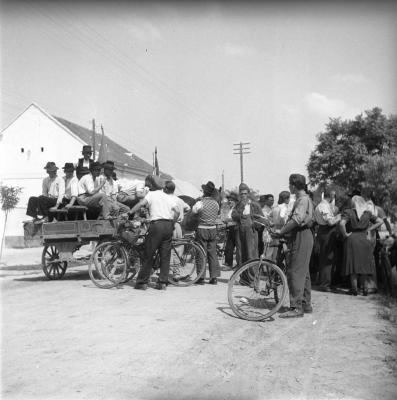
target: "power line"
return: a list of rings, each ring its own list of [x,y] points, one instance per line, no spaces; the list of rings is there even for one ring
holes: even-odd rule
[[[250,143],[248,142],[239,142],[241,143],[233,144],[234,148],[233,151],[234,151],[233,155],[234,154],[240,155],[240,170],[241,182],[242,184],[244,180],[243,177],[243,155],[246,154],[250,154],[250,149],[249,147]]]

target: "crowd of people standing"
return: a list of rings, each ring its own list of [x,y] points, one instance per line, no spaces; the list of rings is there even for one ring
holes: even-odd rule
[[[318,204],[314,204],[303,175],[291,174],[289,178],[289,189],[279,193],[277,205],[272,194],[258,196],[252,192],[246,183],[240,183],[237,191],[227,194],[227,214],[224,219],[227,235],[224,264],[232,268],[250,260],[262,256],[276,261],[278,239],[285,238],[288,243],[287,275],[290,295],[290,309],[280,316],[284,318],[302,317],[305,312],[312,312],[311,295],[311,280],[314,279],[320,290],[331,291],[345,277],[349,277],[351,294],[357,296],[361,287],[363,296],[376,287],[376,241],[378,228],[385,223],[390,235],[393,233],[383,210],[374,204],[370,196],[364,197],[358,192],[351,193],[343,206],[336,206],[336,193],[326,187]],[[152,269],[151,261],[156,250],[160,250],[160,274],[156,288],[162,290],[166,289],[170,260],[171,237],[181,237],[187,213],[196,217],[196,239],[204,249],[209,271],[209,283],[215,285],[220,274],[220,266],[217,254],[217,221],[224,207],[220,193],[211,180],[202,185],[202,196],[189,205],[174,194],[175,184],[171,181],[162,182],[157,176],[147,175],[144,186],[122,187],[117,183],[116,169],[113,160],[100,163],[91,159],[92,151],[90,146],[83,146],[82,156],[77,163],[64,163],[64,178],[57,175],[58,168],[54,162],[48,162],[45,167],[48,177],[43,180],[42,195],[29,198],[27,213],[37,223],[51,221],[59,208],[70,210],[77,205],[85,207],[100,219],[111,219],[121,215],[132,216],[144,207],[150,222],[147,238],[145,242],[145,262],[138,275],[135,289],[147,289]],[[196,283],[204,285],[206,272]]]

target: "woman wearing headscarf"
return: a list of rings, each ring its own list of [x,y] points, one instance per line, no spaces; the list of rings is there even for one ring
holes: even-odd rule
[[[357,287],[357,276],[362,278],[363,293],[365,297],[368,293],[368,277],[374,274],[374,264],[372,261],[373,256],[371,244],[367,237],[368,232],[378,228],[382,224],[382,220],[371,213],[368,209],[366,201],[360,196],[357,195],[352,197],[351,203],[352,207],[345,210],[340,223],[341,232],[345,239],[344,252],[344,261],[342,269],[342,275],[350,276],[351,286],[350,293],[355,296],[358,294]]]

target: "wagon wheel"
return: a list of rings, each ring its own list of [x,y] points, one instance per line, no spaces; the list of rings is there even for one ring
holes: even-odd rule
[[[45,245],[42,254],[42,265],[43,271],[48,279],[53,280],[61,279],[64,275],[66,271],[67,265],[67,261],[59,261],[59,252],[55,245]]]

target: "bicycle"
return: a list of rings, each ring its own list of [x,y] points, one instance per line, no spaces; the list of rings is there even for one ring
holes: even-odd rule
[[[283,248],[287,242],[283,239],[279,239],[279,243],[269,247],[277,247],[277,253],[276,262],[265,258],[267,245],[261,256],[257,259],[252,259],[242,264],[232,275],[228,283],[228,301],[234,313],[239,317],[246,320],[255,321],[262,321],[269,318],[281,308],[285,302],[288,292],[288,288],[286,275],[285,256],[287,251]]]
[[[147,232],[147,226],[134,222],[128,221],[120,226],[119,233],[114,240],[102,242],[97,245],[91,257],[89,267],[89,274],[91,279],[96,286],[100,288],[109,289],[125,283],[134,278],[137,274],[142,265],[144,257],[144,243]],[[201,246],[194,239],[194,234],[188,234],[181,238],[171,240],[171,248],[170,271],[168,279],[169,283],[176,286],[189,286],[195,283],[203,274],[205,270],[205,253]],[[160,265],[159,251],[154,254],[153,265],[153,269],[157,270]]]

